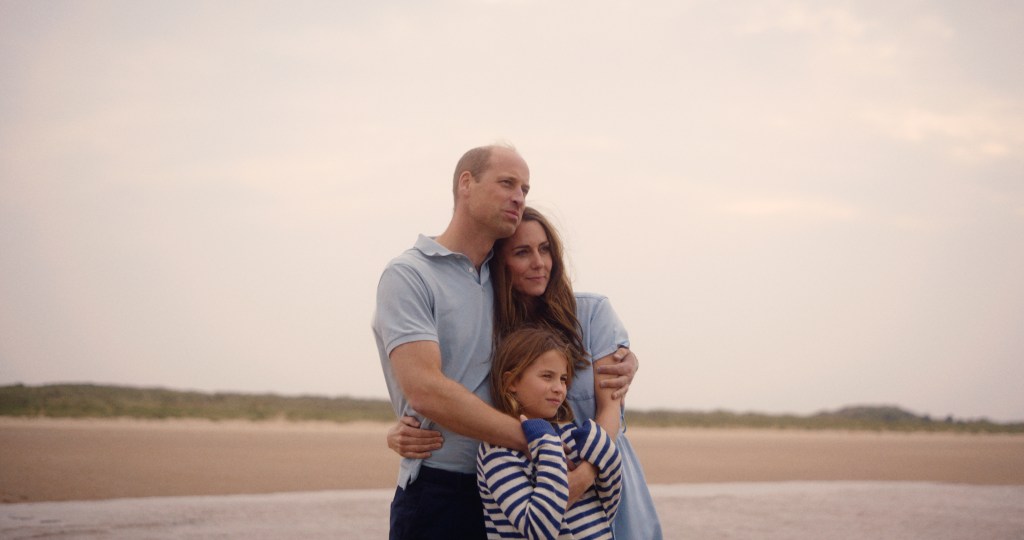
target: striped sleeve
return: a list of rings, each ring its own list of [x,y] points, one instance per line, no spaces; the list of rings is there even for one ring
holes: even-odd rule
[[[564,519],[568,498],[567,468],[561,441],[550,424],[543,420],[527,420],[523,425],[532,458],[529,459],[520,452],[483,443],[480,448],[477,461],[478,481],[484,505],[489,534],[499,536],[502,530],[512,529],[527,539],[554,539],[558,537]]]
[[[598,497],[610,523],[617,512],[621,496],[622,472],[622,466],[620,454],[612,439],[592,418],[573,431],[573,437],[575,441],[575,449],[581,459],[590,462],[599,470],[595,483]]]

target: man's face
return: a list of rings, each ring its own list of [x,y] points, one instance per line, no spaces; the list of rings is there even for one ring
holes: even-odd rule
[[[496,148],[492,150],[489,167],[476,178],[471,180],[467,186],[470,191],[467,203],[469,214],[475,222],[493,232],[496,239],[510,236],[514,233],[522,217],[525,206],[525,198],[529,188],[529,170],[524,160],[514,151],[503,148]]]

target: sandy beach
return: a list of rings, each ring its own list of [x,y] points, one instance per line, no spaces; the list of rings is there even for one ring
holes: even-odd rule
[[[0,418],[0,500],[6,503],[168,496],[248,494],[353,489],[393,488],[398,458],[385,447],[386,424],[366,423],[215,422],[200,420],[81,420]],[[905,481],[995,485],[1024,485],[1024,436],[921,433],[629,428],[628,436],[639,454],[650,484],[807,481]]]
[[[0,529],[0,538],[94,538],[99,539],[170,538],[382,538],[387,536],[387,517],[397,459],[383,443],[387,425],[322,423],[24,419],[0,417]],[[936,539],[1024,537],[1024,436],[868,432],[631,428],[628,434],[643,463],[667,538],[819,538],[829,540],[869,538]]]

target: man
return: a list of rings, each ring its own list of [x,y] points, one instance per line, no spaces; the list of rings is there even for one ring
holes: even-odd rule
[[[453,177],[454,213],[446,230],[434,239],[421,235],[414,246],[390,262],[379,281],[373,329],[393,408],[398,417],[415,416],[424,427],[439,431],[445,443],[424,459],[402,459],[396,493],[391,506],[391,538],[485,538],[483,512],[476,483],[475,458],[479,441],[527,451],[527,443],[518,421],[492,408],[488,386],[492,340],[493,294],[487,263],[495,240],[512,235],[521,220],[529,187],[529,167],[516,150],[501,145],[471,149],[459,160]],[[593,470],[574,472],[573,486],[593,482]],[[635,367],[635,357],[618,373],[625,376],[622,385],[627,387]]]

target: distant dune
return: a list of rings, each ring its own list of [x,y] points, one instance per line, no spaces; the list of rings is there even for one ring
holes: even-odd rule
[[[390,403],[384,400],[313,396],[283,396],[272,394],[212,393],[181,391],[159,388],[145,388],[84,384],[60,384],[39,386],[12,385],[0,387],[0,416],[70,418],[126,418],[149,419],[196,418],[215,420],[270,420],[352,422],[359,421],[386,422],[394,419]],[[818,429],[995,433],[1024,433],[1024,423],[998,423],[983,419],[932,418],[918,415],[893,405],[869,406],[846,407],[805,416],[722,411],[627,410],[627,425],[648,427]]]

